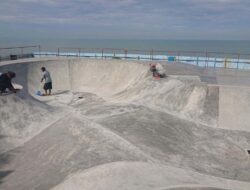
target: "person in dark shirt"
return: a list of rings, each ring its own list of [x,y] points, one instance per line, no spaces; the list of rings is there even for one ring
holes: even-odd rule
[[[16,91],[18,90],[14,88],[11,82],[12,79],[15,78],[16,74],[14,72],[10,71],[6,72],[8,73],[2,73],[0,76],[0,93],[2,93],[6,92],[6,89],[8,89],[14,93],[18,92]]]
[[[150,71],[152,72],[153,76],[154,77],[158,77],[159,75],[156,68],[156,64],[150,64]]]

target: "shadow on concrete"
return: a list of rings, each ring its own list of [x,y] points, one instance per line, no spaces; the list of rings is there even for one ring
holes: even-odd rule
[[[0,133],[0,139],[3,138],[7,137],[5,136],[7,135],[1,135]]]
[[[4,170],[3,167],[9,163],[10,163],[11,157],[12,157],[10,153],[6,152],[8,153],[4,153],[0,154],[0,187],[1,185],[4,181],[3,181],[5,177],[6,177],[14,171],[12,170]],[[0,138],[4,138],[6,136],[0,135]]]
[[[3,179],[14,171],[11,170],[6,170],[8,171],[0,171],[0,187],[3,182],[4,182]]]
[[[52,96],[55,95],[59,95],[64,94],[70,92],[69,90],[66,90],[62,91],[57,91],[53,93],[52,91]]]

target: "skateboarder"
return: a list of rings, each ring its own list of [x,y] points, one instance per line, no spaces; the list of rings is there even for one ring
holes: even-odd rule
[[[150,64],[150,71],[152,72],[153,76],[153,77],[158,78],[162,78],[166,77],[164,68],[163,68],[161,64],[157,63],[158,64]]]
[[[6,89],[8,89],[12,92],[15,93],[19,90],[17,89],[15,89],[12,84],[11,81],[14,77],[15,79],[16,74],[14,72],[10,71],[9,71],[5,73],[2,73],[0,76],[0,92],[1,94],[6,92]]]
[[[153,76],[153,77],[157,77],[158,75],[157,69],[156,68],[156,64],[150,64],[150,71],[152,72]]]
[[[44,96],[51,95],[52,85],[52,80],[50,74],[46,69],[45,67],[42,67],[41,70],[43,73],[42,80],[41,78],[41,83],[42,83],[44,79],[45,81],[45,83],[43,89],[44,87],[45,93],[44,95],[46,95]],[[49,90],[49,94],[48,92]]]

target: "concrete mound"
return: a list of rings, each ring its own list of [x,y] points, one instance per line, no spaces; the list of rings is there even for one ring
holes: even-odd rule
[[[48,121],[52,119],[49,115],[53,111],[49,109],[49,107],[45,105],[38,102],[32,101],[28,99],[24,99],[18,96],[11,94],[12,95],[7,95],[3,97],[0,97],[0,108],[1,106],[0,112],[1,122],[0,133],[2,137],[0,140],[0,153],[10,150],[19,145],[23,143],[37,134],[44,128],[44,124],[48,123]]]

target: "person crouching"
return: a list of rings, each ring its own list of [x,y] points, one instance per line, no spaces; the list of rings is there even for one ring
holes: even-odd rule
[[[158,63],[156,64],[150,64],[150,71],[152,72],[153,76],[153,77],[158,78],[162,78],[166,77],[165,70],[162,66],[162,65]]]
[[[17,89],[15,89],[12,84],[11,81],[12,79],[16,77],[16,76],[15,72],[9,71],[6,73],[2,73],[0,76],[0,93],[3,94],[1,93],[6,93],[6,89],[8,89],[12,92],[15,93],[19,90]]]

